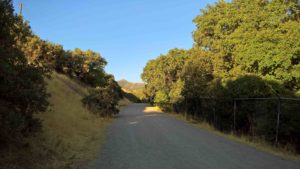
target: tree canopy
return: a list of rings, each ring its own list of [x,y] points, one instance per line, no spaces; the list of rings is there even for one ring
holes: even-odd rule
[[[159,106],[164,110],[189,113],[194,117],[197,112],[197,117],[210,123],[220,121],[216,127],[222,130],[230,130],[232,123],[233,101],[237,98],[250,98],[267,97],[290,96],[295,97],[300,90],[300,3],[296,0],[233,0],[229,2],[221,0],[202,9],[200,14],[192,21],[196,24],[196,28],[193,32],[194,45],[190,50],[171,49],[166,55],[161,55],[147,63],[141,76],[145,84],[145,94],[150,102]],[[241,103],[243,109],[239,111],[240,124],[236,124],[239,131],[253,135],[254,131],[270,134],[275,132],[272,127],[276,122],[276,116],[271,114],[276,106],[276,102],[255,103]],[[286,113],[284,118],[285,122],[291,122],[288,127],[283,127],[285,141],[299,146],[300,139],[296,134],[290,134],[300,130],[292,121],[300,118],[296,114]],[[265,107],[260,109],[263,115],[258,119],[254,119],[256,107]],[[291,104],[283,108],[297,110],[297,106]]]
[[[295,93],[300,89],[300,25],[300,5],[298,1],[294,0],[280,1],[282,0],[235,0],[228,2],[221,0],[213,5],[209,5],[205,8],[201,10],[201,14],[196,17],[193,21],[196,25],[196,30],[193,31],[193,37],[195,42],[193,48],[188,50],[172,49],[168,54],[159,56],[158,58],[151,60],[147,63],[141,76],[146,84],[145,92],[149,99],[153,102],[159,103],[161,101],[168,104],[175,101],[171,97],[181,98],[182,97],[197,97],[211,95],[216,92],[209,92],[215,82],[220,81],[225,87],[227,82],[243,76],[252,75],[257,76],[269,82],[279,83],[285,89]]]
[[[211,5],[200,11],[203,13],[194,19],[197,28],[193,33],[193,37],[195,41],[195,46],[199,48],[204,48],[206,51],[211,53],[214,67],[214,75],[223,78],[227,78],[236,77],[240,75],[252,73],[269,80],[274,80],[282,84],[287,88],[293,90],[299,90],[300,78],[300,61],[300,41],[298,40],[300,36],[300,31],[299,20],[300,16],[299,3],[297,0],[289,0],[285,1],[277,0],[234,0],[231,2],[220,1],[213,6]]]

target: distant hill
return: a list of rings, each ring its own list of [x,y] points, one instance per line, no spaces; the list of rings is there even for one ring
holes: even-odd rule
[[[139,102],[143,101],[145,97],[144,96],[143,90],[145,85],[144,83],[136,83],[130,82],[124,79],[120,80],[119,79],[118,83],[122,89],[125,93],[125,97],[131,101],[134,102]]]
[[[118,83],[120,86],[126,90],[132,91],[135,90],[140,90],[144,88],[145,84],[143,83],[136,83],[130,82],[124,79],[120,80],[119,79]]]

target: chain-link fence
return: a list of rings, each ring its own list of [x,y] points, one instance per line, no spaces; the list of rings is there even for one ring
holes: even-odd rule
[[[294,98],[277,97],[267,98],[220,98],[201,97],[197,98],[188,98],[183,102],[173,106],[176,112],[185,112],[187,118],[193,118],[200,121],[204,121],[209,123],[219,130],[227,132],[234,132],[239,135],[248,135],[254,137],[259,137],[271,142],[278,144],[289,144],[296,145],[296,147],[300,148],[300,99]]]

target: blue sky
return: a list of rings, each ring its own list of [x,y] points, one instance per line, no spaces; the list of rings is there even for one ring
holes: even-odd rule
[[[187,49],[193,45],[192,31],[196,28],[192,21],[207,4],[211,4],[217,0],[87,0],[81,1],[63,0],[15,0],[14,4],[17,12],[19,10],[18,4],[22,1],[23,5],[23,14],[26,20],[28,20],[34,32],[42,38],[52,42],[62,44],[65,49],[73,49],[77,47],[84,50],[91,49],[101,54],[108,62],[108,64],[105,69],[109,73],[113,74],[117,80],[122,79],[126,79],[133,82],[141,82],[140,75],[147,61],[155,58],[161,54],[166,54],[168,50],[176,47]]]

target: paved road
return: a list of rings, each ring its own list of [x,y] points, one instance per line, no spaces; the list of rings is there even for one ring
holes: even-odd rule
[[[286,160],[280,158],[257,150],[248,146],[232,141],[203,130],[164,114],[160,113],[143,113],[146,104],[134,104],[121,111],[119,116],[113,123],[109,129],[107,139],[101,150],[98,160],[88,168],[105,169],[300,169],[300,163]]]

